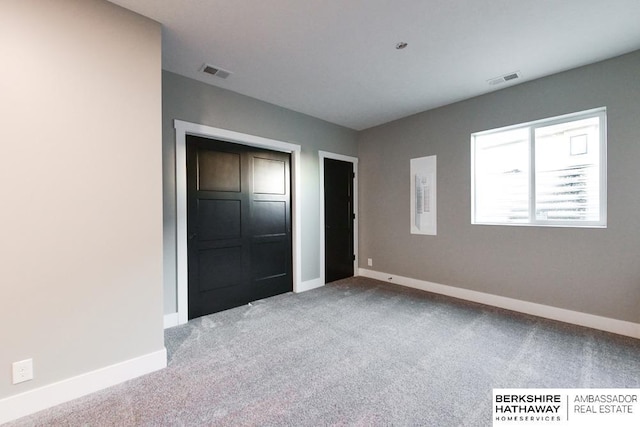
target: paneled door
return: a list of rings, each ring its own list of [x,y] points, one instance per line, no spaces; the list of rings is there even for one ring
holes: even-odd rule
[[[327,283],[354,275],[354,261],[355,257],[354,250],[354,194],[353,190],[354,176],[353,163],[328,158],[324,158],[324,165],[325,249],[325,279]]]
[[[292,254],[291,231],[290,154],[272,151],[195,136],[187,136],[188,293],[189,319],[246,304],[252,301],[292,291]]]

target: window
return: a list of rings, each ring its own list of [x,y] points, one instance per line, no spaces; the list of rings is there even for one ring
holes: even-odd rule
[[[472,224],[485,224],[579,227],[606,227],[606,108],[601,108],[583,112],[471,134],[472,182]]]

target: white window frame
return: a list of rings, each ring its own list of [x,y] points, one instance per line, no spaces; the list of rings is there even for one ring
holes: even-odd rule
[[[607,228],[607,125],[606,106],[593,109],[534,121],[475,133],[471,134],[471,223],[475,225],[495,225],[518,226],[595,228]],[[599,182],[600,186],[599,203],[599,221],[574,221],[568,220],[558,221],[537,219],[535,213],[536,202],[535,163],[535,130],[540,127],[544,127],[598,116],[600,122],[599,126],[600,140],[599,146],[600,166]],[[529,222],[494,222],[476,221],[476,210],[475,155],[476,151],[475,140],[477,136],[485,136],[490,134],[529,127]]]

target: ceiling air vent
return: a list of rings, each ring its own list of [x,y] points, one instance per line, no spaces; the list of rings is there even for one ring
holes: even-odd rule
[[[210,64],[206,64],[202,67],[201,71],[208,74],[224,79],[225,79],[231,75],[231,72],[228,71],[215,66],[209,65]]]
[[[491,85],[496,85],[520,78],[520,71],[516,71],[511,73],[498,77],[487,80],[487,82]]]

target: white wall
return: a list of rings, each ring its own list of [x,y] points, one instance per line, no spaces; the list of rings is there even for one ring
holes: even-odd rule
[[[3,0],[0,4],[0,116],[1,120],[0,193],[2,198],[0,252],[0,411],[10,397],[139,357],[164,352],[162,298],[161,42],[160,25],[102,0]],[[33,357],[35,379],[12,386],[11,363]]]

